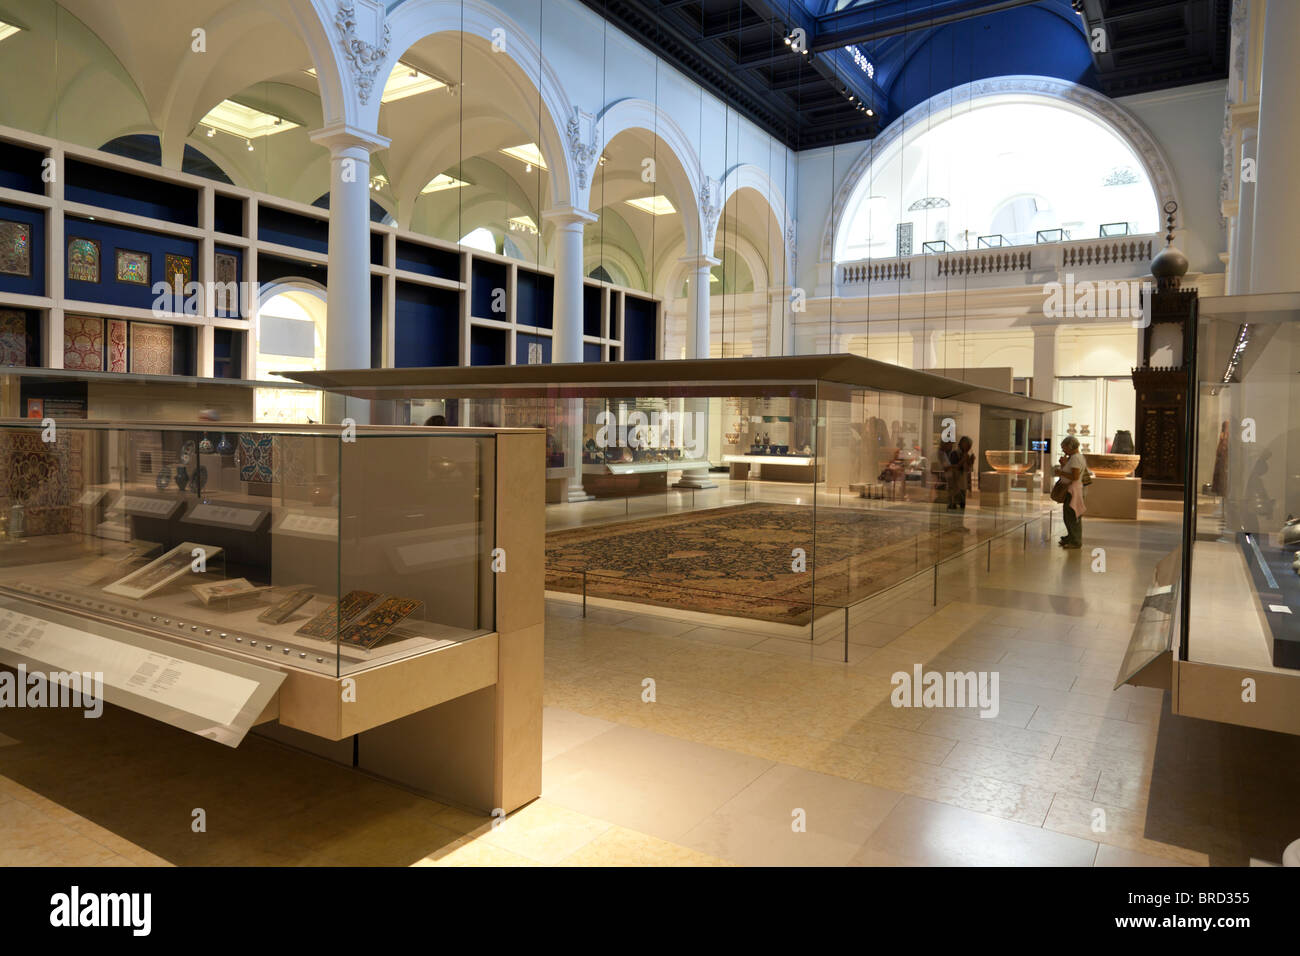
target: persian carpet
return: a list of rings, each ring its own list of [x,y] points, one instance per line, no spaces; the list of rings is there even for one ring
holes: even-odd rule
[[[938,514],[817,507],[815,537],[812,507],[771,503],[755,503],[548,533],[546,544],[547,588],[554,591],[582,593],[584,569],[588,596],[789,624],[807,624],[811,619],[812,604],[838,606],[862,599],[931,564],[940,548],[948,555],[965,543],[962,532]],[[804,549],[807,570],[794,570],[795,549]]]

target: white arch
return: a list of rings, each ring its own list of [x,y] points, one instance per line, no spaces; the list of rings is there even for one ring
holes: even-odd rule
[[[538,116],[539,146],[550,168],[553,205],[570,204],[578,194],[572,163],[562,132],[572,111],[571,101],[558,76],[526,29],[516,23],[500,8],[482,0],[407,0],[387,18],[392,36],[401,38],[401,46],[392,43],[376,75],[387,78],[399,58],[412,46],[431,34],[454,32],[475,36],[491,44],[494,30],[504,29],[509,40],[502,56],[510,57],[533,88],[519,91],[527,103],[539,92],[542,108]],[[374,94],[361,109],[365,130],[377,132],[381,97]]]
[[[690,210],[679,210],[686,239],[686,247],[693,256],[701,253],[701,238],[710,232],[702,207],[701,194],[705,181],[701,162],[690,138],[678,123],[653,102],[638,98],[625,98],[607,106],[596,120],[596,156],[600,155],[619,134],[632,129],[642,130],[658,137],[677,161],[685,178],[674,182],[684,202],[689,200]],[[587,187],[579,192],[577,204],[584,206],[590,202],[590,192],[594,183],[588,183]],[[679,175],[670,163],[668,167],[670,175],[677,179]],[[664,168],[664,163],[656,162],[657,171]]]
[[[1181,203],[1170,163],[1156,140],[1134,115],[1106,96],[1078,84],[1050,77],[1030,75],[1012,75],[980,80],[956,86],[913,107],[875,138],[841,180],[825,220],[820,255],[821,262],[832,262],[839,235],[847,219],[845,212],[872,164],[902,146],[902,137],[925,129],[934,121],[941,121],[975,105],[978,100],[991,97],[1010,98],[1074,109],[1102,122],[1133,149],[1145,169],[1160,204],[1172,199]]]
[[[789,217],[783,194],[769,174],[760,167],[752,164],[739,164],[731,169],[723,179],[721,194],[721,208],[725,210],[727,203],[735,193],[744,188],[752,189],[764,198],[772,215],[779,224],[781,234],[777,239],[784,251],[786,279],[792,285],[794,281],[793,247],[794,223]],[[778,274],[781,268],[774,263],[770,273]],[[770,271],[765,268],[763,273]]]

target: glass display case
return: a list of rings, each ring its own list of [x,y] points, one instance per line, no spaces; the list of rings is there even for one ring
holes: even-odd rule
[[[1197,301],[1189,381],[1195,400],[1189,402],[1187,484],[1181,546],[1157,565],[1117,681],[1171,689],[1171,709],[1176,714],[1300,735],[1300,521],[1300,349],[1300,293],[1205,298]]]
[[[1187,610],[1182,638],[1185,660],[1222,665],[1287,669],[1300,678],[1300,303],[1295,296],[1267,295],[1202,300],[1198,308],[1196,377],[1195,443],[1188,469],[1194,493],[1188,503],[1190,545],[1183,583]]]
[[[1040,482],[1043,454],[1032,447],[1047,440],[1045,419],[1058,405],[855,356],[835,355],[477,368],[346,370],[302,374],[299,379],[336,393],[373,420],[402,421],[416,405],[439,402],[462,419],[498,421],[512,409],[527,409],[530,420],[555,422],[568,467],[547,471],[567,483],[564,495],[548,495],[546,565],[548,591],[591,599],[649,605],[804,628],[831,613],[842,623],[847,608],[987,542],[1019,529],[1050,507]]]
[[[39,619],[47,610],[93,634],[101,623],[186,645],[273,662],[279,666],[338,677],[486,634],[494,629],[494,577],[489,568],[493,538],[495,435],[405,428],[305,426],[117,424],[50,419],[0,421],[0,596],[8,607]],[[0,642],[16,639],[11,628],[0,631]]]

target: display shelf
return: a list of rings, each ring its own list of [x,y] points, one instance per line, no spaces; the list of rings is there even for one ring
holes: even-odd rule
[[[328,210],[7,127],[0,127],[0,216],[32,223],[33,276],[0,278],[0,309],[36,309],[43,346],[32,358],[34,365],[57,369],[63,363],[61,312],[109,318],[108,304],[149,311],[148,321],[214,328],[237,310],[218,308],[214,296],[204,295],[193,313],[153,312],[153,297],[139,298],[146,289],[118,288],[112,275],[116,245],[153,254],[153,272],[161,274],[165,252],[191,257],[195,281],[206,282],[215,275],[214,255],[237,255],[237,282],[257,281],[262,287],[286,279],[317,281],[323,288],[328,282]],[[408,308],[397,285],[429,287],[455,296],[458,304],[424,316],[438,327],[419,330],[417,349],[436,364],[468,364],[471,359],[470,315],[510,324],[505,350],[492,349],[501,364],[527,364],[531,353],[518,345],[517,334],[539,335],[553,327],[554,273],[550,267],[462,247],[458,244],[371,221],[371,276],[381,280],[373,297],[372,363],[391,368],[411,364],[401,344],[412,337]],[[658,357],[660,303],[647,293],[584,279],[584,300],[594,303],[583,330],[591,335],[584,357],[601,361]],[[134,230],[141,239],[133,244],[102,241],[101,278],[96,296],[70,287],[64,275],[50,275],[45,262],[50,245],[63,249],[76,221],[91,223],[101,230]],[[204,331],[195,345],[193,363],[178,370],[203,377],[242,378],[250,376],[258,353],[256,312],[244,311],[243,339],[218,355],[215,340]],[[81,182],[67,190],[38,181],[44,159],[81,170]],[[494,291],[508,288],[505,313],[491,311]],[[257,304],[241,296],[240,306],[249,310]],[[550,362],[549,341],[541,361]]]
[[[583,474],[601,474],[626,475],[663,473],[690,469],[709,468],[710,462],[706,459],[680,459],[678,460],[622,463],[583,464]]]

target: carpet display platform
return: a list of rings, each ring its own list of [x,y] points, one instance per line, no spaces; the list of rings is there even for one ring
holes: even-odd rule
[[[813,507],[768,503],[753,503],[548,533],[546,540],[547,589],[581,594],[585,569],[588,596],[787,624],[808,624],[813,603],[834,607],[860,600],[935,562],[937,554],[952,554],[969,544],[968,536],[944,514],[817,507],[814,550]],[[807,556],[807,572],[792,571],[793,549],[803,548]]]

